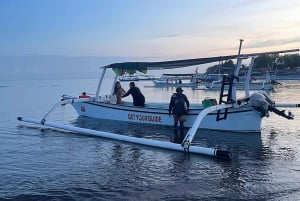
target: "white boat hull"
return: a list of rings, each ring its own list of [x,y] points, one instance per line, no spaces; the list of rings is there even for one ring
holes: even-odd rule
[[[274,87],[275,86],[271,83],[255,82],[251,82],[253,83],[249,83],[249,90],[272,90]],[[220,82],[200,82],[208,89],[212,89],[216,90],[217,89],[221,89],[222,85],[222,83]],[[232,85],[235,86],[237,90],[245,90],[245,83],[241,82],[240,83],[236,83]],[[229,88],[228,87],[226,84],[225,89]]]
[[[196,87],[198,84],[195,82],[185,82],[181,83],[169,82],[157,80],[153,80],[154,85],[157,87]]]
[[[173,126],[173,117],[168,115],[168,105],[163,103],[148,104],[144,107],[135,107],[130,105],[133,103],[126,103],[123,105],[119,105],[102,102],[96,102],[92,101],[86,102],[78,102],[74,101],[72,105],[79,115],[102,119],[142,123],[152,124]],[[203,120],[198,128],[239,132],[260,132],[262,119],[259,113],[246,106],[244,106],[236,109],[228,108],[227,120],[216,121],[217,113],[215,112],[207,115]],[[204,108],[199,104],[191,104],[189,113],[186,116],[186,121],[184,125],[188,128],[192,126],[197,116]]]

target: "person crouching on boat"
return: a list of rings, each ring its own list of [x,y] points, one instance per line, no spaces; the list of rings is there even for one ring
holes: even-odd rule
[[[176,129],[178,124],[178,120],[180,123],[180,128],[182,131],[184,127],[185,115],[188,112],[189,108],[189,101],[186,95],[182,93],[183,91],[181,87],[177,87],[176,90],[177,93],[174,93],[171,97],[171,99],[169,105],[169,116],[171,115],[171,111],[172,112],[174,120],[174,129]]]
[[[143,95],[138,87],[136,87],[134,82],[130,82],[129,87],[130,85],[130,89],[121,97],[125,97],[131,94],[133,99],[133,105],[136,106],[144,106],[145,104],[145,99],[144,95]]]
[[[115,84],[113,95],[116,96],[116,104],[122,104],[122,100],[121,100],[123,95],[126,93],[124,89],[122,87],[119,81],[118,80]]]

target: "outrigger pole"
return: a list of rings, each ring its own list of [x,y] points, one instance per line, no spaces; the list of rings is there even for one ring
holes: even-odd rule
[[[189,130],[182,142],[182,146],[188,149],[190,148],[194,137],[195,136],[198,129],[202,121],[205,117],[206,115],[215,111],[216,111],[228,108],[232,108],[233,106],[233,104],[221,104],[217,105],[211,106],[202,110],[198,115],[195,120],[193,125],[192,126]]]
[[[226,159],[230,160],[232,155],[230,151],[202,147],[196,146],[189,146],[189,149],[187,150],[180,144],[173,143],[171,142],[154,140],[150,139],[140,138],[111,133],[107,132],[99,131],[83,128],[67,125],[57,123],[44,120],[41,121],[36,119],[30,118],[18,117],[17,119],[20,121],[32,123],[47,126],[74,132],[81,134],[100,137],[107,138],[138,144],[149,146],[166,149],[186,152],[187,151],[190,153],[201,154],[205,155],[214,156],[218,158]]]
[[[300,107],[300,103],[275,103],[275,107]]]

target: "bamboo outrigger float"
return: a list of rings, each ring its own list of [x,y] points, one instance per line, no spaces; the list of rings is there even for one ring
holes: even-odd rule
[[[215,149],[196,146],[189,146],[188,150],[180,144],[178,144],[170,142],[148,139],[133,137],[122,135],[107,132],[99,131],[83,128],[67,125],[57,123],[48,121],[40,121],[35,119],[18,117],[18,120],[21,121],[37,124],[39,124],[50,127],[55,128],[71,131],[78,133],[87,135],[100,137],[127,142],[144,145],[149,146],[166,149],[178,151],[189,151],[190,153],[201,154],[205,155],[214,156],[218,158],[230,159],[231,157],[231,152],[224,150]]]
[[[231,152],[212,148],[207,148],[191,145],[198,128],[239,132],[260,132],[261,128],[261,122],[266,112],[270,111],[289,119],[293,119],[293,115],[285,113],[275,108],[278,106],[285,107],[299,107],[299,104],[276,104],[264,96],[263,105],[255,105],[249,93],[249,81],[251,72],[255,57],[265,54],[274,54],[296,52],[300,49],[287,50],[249,54],[242,54],[226,56],[181,60],[158,62],[133,62],[115,63],[103,67],[95,97],[79,97],[65,96],[40,120],[30,118],[18,117],[18,120],[31,123],[72,131],[78,133],[108,138],[150,146],[168,149],[208,155],[230,159],[231,157]],[[223,83],[218,104],[207,107],[201,104],[190,104],[190,108],[189,112],[186,116],[185,126],[191,127],[183,140],[181,144],[126,136],[117,134],[99,131],[50,122],[46,120],[47,115],[58,105],[65,104],[71,104],[79,115],[102,119],[163,125],[173,125],[173,118],[168,115],[168,103],[148,103],[143,107],[135,107],[130,103],[126,103],[119,105],[112,103],[110,99],[112,92],[108,95],[103,96],[100,91],[105,74],[108,69],[112,69],[117,73],[113,83],[117,82],[118,72],[135,69],[140,71],[178,68],[215,62],[229,59],[237,59],[237,66],[232,76],[228,77],[224,77]],[[248,69],[248,77],[246,78],[245,93],[245,99],[237,99],[236,90],[234,83],[238,82],[237,77],[243,60],[251,57],[251,62]],[[226,85],[230,85],[228,89],[224,90]]]

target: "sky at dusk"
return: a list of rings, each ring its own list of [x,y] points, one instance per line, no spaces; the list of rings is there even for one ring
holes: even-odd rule
[[[45,57],[49,60],[59,57],[85,58],[92,57],[111,58],[108,62],[117,62],[113,58],[121,58],[125,61],[139,60],[156,61],[194,58],[234,54],[238,53],[239,39],[244,39],[242,53],[245,53],[300,48],[300,0],[209,0],[150,0],[84,0],[0,0],[0,23],[1,27],[0,38],[0,56],[5,60],[28,57],[32,58]],[[13,65],[7,61],[4,65]],[[28,65],[31,65],[27,58]]]

